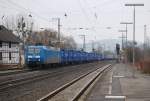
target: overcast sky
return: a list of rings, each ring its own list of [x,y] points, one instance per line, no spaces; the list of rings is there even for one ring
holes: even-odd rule
[[[68,36],[72,35],[75,39],[77,41],[80,43],[82,40],[79,35],[84,34],[86,35],[86,40],[89,41],[93,40],[114,39],[119,39],[119,37],[122,34],[117,31],[120,29],[125,29],[125,25],[120,25],[120,22],[132,22],[133,20],[133,7],[125,7],[124,4],[127,3],[144,3],[145,7],[136,7],[136,40],[144,42],[143,41],[144,26],[146,23],[147,27],[147,33],[149,36],[150,32],[150,0],[0,0],[0,15],[1,17],[5,16],[5,20],[8,17],[13,16],[15,19],[15,17],[21,14],[26,16],[30,14],[32,15],[32,19],[34,20],[35,24],[35,29],[46,28],[52,28],[57,30],[57,24],[55,20],[51,19],[54,18],[60,17],[61,19],[61,32]],[[133,26],[129,24],[128,29],[128,39],[132,40]],[[0,19],[0,23],[2,23],[2,19]],[[84,29],[80,29],[80,30],[77,28],[86,28]],[[111,29],[106,28],[111,26]],[[68,16],[63,16],[66,14]]]

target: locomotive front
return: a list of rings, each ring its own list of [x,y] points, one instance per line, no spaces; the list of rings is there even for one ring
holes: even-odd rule
[[[29,66],[33,66],[41,64],[42,60],[41,62],[41,51],[42,51],[40,47],[34,46],[28,46],[26,50],[25,55],[26,59],[24,60],[26,60],[26,64]]]

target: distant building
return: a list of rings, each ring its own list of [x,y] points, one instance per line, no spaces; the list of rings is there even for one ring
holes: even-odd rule
[[[1,25],[0,26],[0,65],[6,65],[4,66],[9,65],[18,65],[20,61],[19,48],[20,39],[11,32],[13,31],[8,30],[8,29]]]

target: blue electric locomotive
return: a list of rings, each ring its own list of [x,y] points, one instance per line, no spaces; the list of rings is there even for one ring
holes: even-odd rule
[[[42,65],[51,64],[55,64],[60,63],[61,56],[60,55],[60,50],[52,47],[44,46],[28,46],[27,48],[26,46],[25,53],[25,61],[28,66]]]

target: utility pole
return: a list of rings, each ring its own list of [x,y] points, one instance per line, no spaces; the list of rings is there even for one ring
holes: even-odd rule
[[[147,27],[148,26],[144,25],[144,58],[145,60],[146,53],[147,43],[146,43],[147,31],[146,33],[147,29]]]
[[[126,26],[126,48],[127,46],[127,42],[128,38],[127,40],[128,34],[128,24],[134,24],[130,22],[122,22],[119,24],[125,24]]]
[[[60,22],[60,18],[58,18],[58,35],[59,45],[61,41],[60,36],[60,25],[61,27]]]
[[[83,51],[87,50],[86,49],[85,40],[85,35],[81,34],[83,35],[79,35],[83,37]]]
[[[144,4],[125,4],[125,6],[132,6],[134,8],[133,11],[133,64],[135,64],[135,6],[144,6]]]
[[[125,50],[123,49],[125,49],[124,44],[124,38],[127,38],[125,37],[124,36],[124,32],[126,32],[126,30],[120,30],[118,31],[122,33],[122,36],[120,37],[122,40],[122,54],[121,52],[122,57],[124,57],[123,61],[125,58],[126,58],[124,54]]]
[[[146,43],[147,31],[146,33],[147,29],[147,27],[148,26],[144,25],[144,43],[145,47],[144,48],[146,47]]]
[[[127,60],[127,47],[128,35],[128,24],[134,24],[131,22],[122,22],[119,24],[125,24],[126,26],[126,46],[125,51],[126,57],[125,55],[126,61],[125,59],[126,63],[127,63],[128,58]]]
[[[92,50],[94,53],[95,48],[94,50],[94,41],[92,39]]]
[[[60,22],[60,18],[52,18],[53,20],[57,20],[58,26],[58,39],[59,47],[61,42],[60,31],[60,25],[61,27]]]
[[[123,39],[127,37],[124,37],[123,33],[124,34],[123,32],[126,32],[126,30],[118,30],[120,31],[117,31],[122,33],[122,38],[121,36],[122,40],[122,51],[124,48],[124,40]]]

